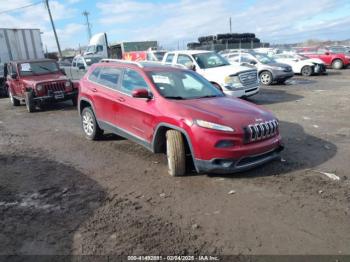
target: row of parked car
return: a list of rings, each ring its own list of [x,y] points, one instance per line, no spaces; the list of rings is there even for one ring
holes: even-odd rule
[[[170,52],[163,58],[169,62],[136,62],[121,60],[105,59],[90,66],[79,82],[71,81],[59,67],[56,61],[48,60],[12,61],[6,65],[6,84],[12,106],[19,106],[23,101],[30,113],[47,103],[70,100],[77,106],[80,116],[82,129],[86,138],[90,140],[97,140],[106,132],[112,132],[136,142],[155,153],[163,153],[167,155],[169,173],[174,176],[181,176],[186,174],[193,165],[196,172],[225,173],[232,173],[249,169],[278,158],[283,146],[279,132],[279,122],[273,114],[247,101],[232,98],[232,89],[237,89],[245,96],[245,87],[259,88],[256,69],[246,67],[243,72],[241,66],[230,65],[224,58],[214,52],[205,51],[199,52]],[[185,55],[195,59],[192,65],[186,64],[191,70],[176,61],[183,59]],[[217,74],[211,81],[216,81],[220,88],[201,74],[206,73],[210,76]],[[224,93],[219,89],[225,88]]]
[[[248,169],[278,158],[283,146],[279,132],[279,122],[271,113],[244,100],[236,99],[234,97],[248,97],[259,92],[260,84],[282,83],[297,73],[308,76],[315,73],[324,73],[327,65],[318,59],[290,53],[269,54],[252,50],[246,51],[227,50],[221,54],[211,51],[188,50],[167,52],[160,62],[142,62],[108,59],[96,59],[92,57],[76,57],[68,68],[60,68],[57,62],[50,59],[14,61],[8,63],[5,67],[6,89],[13,106],[19,106],[22,101],[26,104],[28,112],[32,112],[48,103],[69,100],[78,108],[85,137],[91,140],[98,140],[106,130],[137,142],[153,152],[167,154],[169,173],[175,176],[185,175],[188,167],[193,165],[198,172],[231,173]],[[73,67],[77,67],[79,74],[73,71]],[[85,59],[85,63],[81,63],[81,58]]]

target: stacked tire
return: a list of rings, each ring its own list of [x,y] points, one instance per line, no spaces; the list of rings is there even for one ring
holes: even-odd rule
[[[255,33],[227,33],[225,34],[220,34],[214,35],[202,36],[198,38],[198,42],[192,42],[187,44],[187,49],[206,49],[211,50],[215,49],[217,51],[229,48],[251,48],[251,47],[255,48],[260,47],[261,43],[260,44],[260,39],[256,38]]]

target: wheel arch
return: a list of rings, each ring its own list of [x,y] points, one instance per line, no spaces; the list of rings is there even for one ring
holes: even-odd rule
[[[190,138],[188,134],[183,128],[169,124],[165,123],[161,123],[156,127],[153,137],[151,146],[154,153],[164,153],[165,151],[166,139],[165,135],[167,131],[171,129],[179,131],[183,136],[186,143],[193,159],[194,159],[194,151]]]
[[[80,98],[78,104],[79,115],[81,115],[81,113],[85,107],[91,107],[94,113],[96,114],[96,112],[93,104],[92,101],[87,98]]]

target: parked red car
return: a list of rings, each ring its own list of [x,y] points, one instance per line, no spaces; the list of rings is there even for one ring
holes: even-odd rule
[[[175,176],[185,175],[187,156],[191,155],[197,172],[230,173],[246,170],[280,157],[279,153],[283,148],[277,120],[271,113],[251,103],[235,98],[227,97],[204,78],[195,72],[177,67],[167,66],[158,63],[144,62],[140,63],[106,59],[99,63],[92,66],[80,82],[80,89],[78,101],[78,107],[81,118],[82,128],[87,138],[91,140],[97,140],[106,130],[132,140],[144,146],[154,153],[167,153],[169,173]]]
[[[45,59],[41,59],[39,60],[30,60],[12,61],[7,64],[6,88],[13,106],[19,106],[21,101],[25,102],[28,112],[33,112],[36,108],[36,106],[41,106],[48,103],[67,100],[71,100],[76,107],[77,101],[78,89],[74,85],[59,68],[59,67],[55,60]]]
[[[346,54],[338,53],[333,53],[330,51],[326,49],[317,49],[317,50],[313,52],[307,51],[308,52],[303,52],[304,55],[310,58],[318,58],[322,60],[326,65],[326,66],[330,67],[334,69],[339,69],[346,68],[350,63],[350,56]]]

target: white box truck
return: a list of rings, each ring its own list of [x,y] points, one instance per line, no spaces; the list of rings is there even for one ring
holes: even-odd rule
[[[4,84],[6,76],[4,71],[6,66],[5,66],[7,62],[14,60],[40,59],[44,58],[43,43],[42,45],[41,34],[40,29],[20,29],[0,28],[0,88],[0,94],[6,94],[4,87]]]

